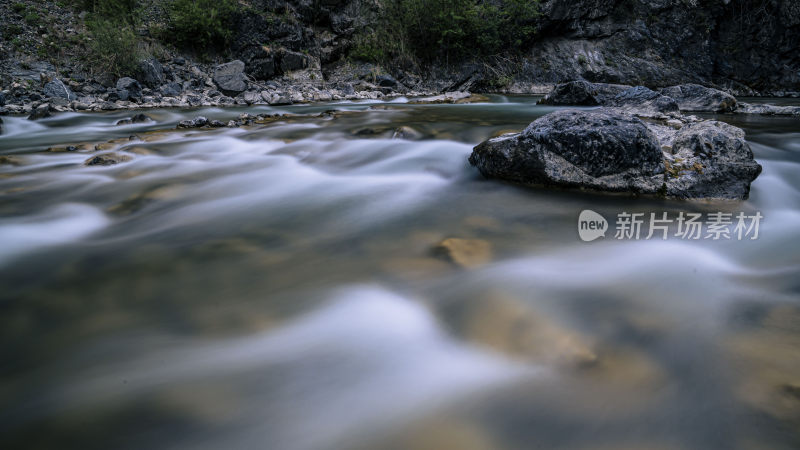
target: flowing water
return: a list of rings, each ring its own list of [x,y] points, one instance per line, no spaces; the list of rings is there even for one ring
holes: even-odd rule
[[[0,141],[0,263],[0,447],[5,448],[344,449],[693,448],[714,449],[797,448],[800,442],[800,121],[793,118],[718,116],[744,129],[763,170],[746,202],[688,202],[527,188],[482,179],[466,160],[473,146],[493,134],[518,130],[555,108],[534,105],[536,98],[491,96],[491,102],[459,105],[415,105],[404,102],[339,103],[271,108],[148,111],[153,123],[114,126],[130,113],[65,113],[37,122],[6,116]],[[614,239],[613,232],[589,244],[578,239],[577,215],[588,207],[612,221],[620,212],[761,212],[759,239]],[[225,121],[242,113],[300,113],[263,125],[230,129],[173,131],[177,122],[200,114]],[[110,141],[133,159],[113,166],[86,166],[82,163],[101,150],[45,151],[49,146]],[[447,237],[479,241],[483,261],[461,267],[431,250]],[[418,131],[420,140],[391,139],[401,125]]]

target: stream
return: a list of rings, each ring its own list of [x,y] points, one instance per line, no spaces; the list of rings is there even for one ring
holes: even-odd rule
[[[738,115],[709,116],[743,128],[762,170],[745,202],[681,201],[522,187],[484,179],[467,161],[471,148],[492,135],[519,130],[556,107],[536,105],[537,97],[492,95],[489,102],[469,104],[412,104],[405,99],[267,107],[143,111],[153,122],[115,126],[133,112],[63,113],[36,122],[6,115],[0,142],[0,446],[5,449],[397,449],[705,449],[800,449],[800,146],[800,119]],[[673,223],[668,238],[615,239],[613,230],[600,239],[584,243],[578,236],[578,215],[589,208],[612,223],[619,213],[761,213],[758,239],[680,239]],[[177,122],[200,115],[227,122],[242,113],[297,114],[243,128],[175,129]],[[486,260],[463,266],[433,250],[448,237],[480,242]],[[131,160],[110,166],[86,166],[83,162],[106,150],[59,151],[66,145],[108,143]],[[392,139],[399,127],[414,129],[416,139]]]

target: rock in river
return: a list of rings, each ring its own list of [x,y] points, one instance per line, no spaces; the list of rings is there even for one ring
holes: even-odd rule
[[[648,124],[633,116],[614,109],[602,108],[589,111],[568,110],[555,112],[538,119],[522,132],[503,135],[486,141],[475,147],[468,161],[485,176],[524,184],[586,189],[600,191],[658,195],[677,198],[744,199],[748,197],[750,184],[760,173],[762,167],[755,161],[741,129],[716,121],[689,122],[678,130],[664,125]]]
[[[478,168],[484,176],[512,181],[525,184],[588,188],[605,191],[646,192],[655,192],[660,185],[664,169],[662,152],[655,136],[640,119],[611,110],[602,109],[591,111],[579,111],[571,110],[552,113],[533,122],[522,133],[505,135],[491,139],[477,146],[470,157],[470,163]]]
[[[661,94],[673,98],[678,104],[681,111],[698,112],[721,112],[719,113],[731,112],[736,109],[737,103],[736,99],[731,95],[719,90],[695,84],[686,84],[665,88],[660,91]]]
[[[542,104],[555,105],[590,106],[604,105],[612,98],[630,88],[630,86],[598,83],[592,83],[582,80],[577,80],[557,85],[549,94],[538,102]]]
[[[36,120],[49,117],[51,116],[49,104],[42,104],[35,108],[27,118],[29,120]]]

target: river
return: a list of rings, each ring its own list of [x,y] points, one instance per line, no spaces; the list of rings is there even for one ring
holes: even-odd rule
[[[64,113],[36,122],[5,116],[0,141],[0,277],[0,446],[4,448],[337,449],[698,448],[709,449],[800,448],[800,119],[726,114],[717,118],[742,127],[763,170],[746,202],[677,201],[518,187],[484,179],[466,162],[473,146],[494,134],[519,130],[555,108],[535,105],[536,97],[492,96],[485,104],[417,105],[403,100],[221,109],[145,111],[152,123],[113,125],[132,113]],[[680,239],[673,223],[668,238],[615,239],[613,232],[590,243],[579,239],[577,219],[588,208],[613,221],[621,213],[761,213],[758,239]],[[195,115],[227,121],[244,112],[301,114],[250,127],[162,132]],[[96,150],[46,151],[48,147],[109,140],[132,160],[111,166],[84,166]],[[432,250],[449,237],[480,243],[480,261],[462,268]],[[420,139],[391,139],[401,125],[415,129]]]

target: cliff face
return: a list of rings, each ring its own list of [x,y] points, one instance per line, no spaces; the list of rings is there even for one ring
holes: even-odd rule
[[[744,93],[753,90],[763,92],[800,91],[800,2],[792,0],[549,0],[542,4],[543,17],[540,26],[540,37],[515,75],[512,89],[522,90],[525,84],[558,82],[576,78],[613,83],[640,84],[657,87],[689,81],[716,85]]]

